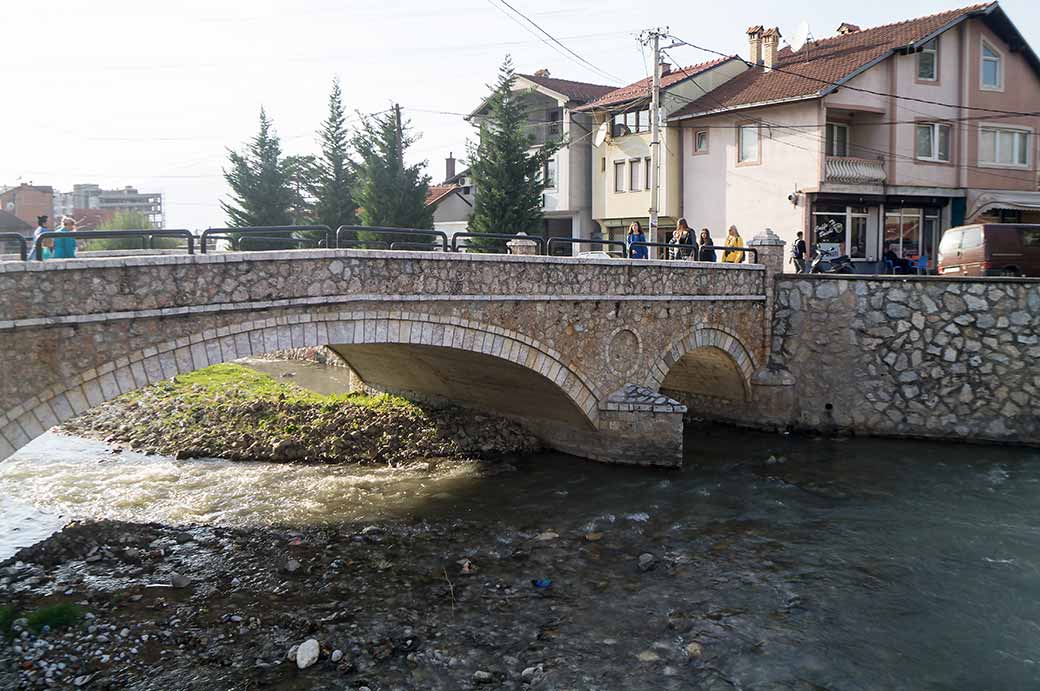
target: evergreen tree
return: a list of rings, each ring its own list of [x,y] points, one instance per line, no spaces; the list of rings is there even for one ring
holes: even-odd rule
[[[229,227],[288,225],[292,222],[290,211],[293,201],[293,192],[290,185],[289,172],[281,155],[280,141],[262,107],[259,132],[247,145],[243,153],[228,149],[230,167],[222,172],[232,192],[230,202],[221,201],[221,205],[227,214]]]
[[[360,159],[356,171],[355,200],[359,206],[362,225],[425,229],[432,228],[433,210],[425,205],[430,177],[422,173],[425,162],[407,167],[404,162],[405,151],[419,139],[408,134],[408,124],[401,121],[400,107],[396,106],[389,112],[362,119],[361,127],[351,141]],[[361,232],[360,239],[370,241],[380,240],[388,242],[421,242],[421,238],[407,235],[384,237]]]
[[[321,155],[316,162],[317,183],[315,189],[316,200],[314,218],[315,223],[326,225],[335,230],[341,225],[352,225],[357,223],[357,211],[352,192],[353,183],[352,164],[348,156],[349,135],[346,129],[340,84],[338,78],[333,81],[332,91],[329,98],[328,114],[319,131]]]
[[[468,145],[470,172],[476,191],[474,209],[468,224],[468,231],[474,232],[543,234],[542,195],[543,191],[542,170],[546,163],[563,145],[562,139],[548,140],[538,151],[529,152],[536,139],[528,128],[528,115],[522,92],[514,92],[515,77],[511,59],[508,55],[500,68],[498,79],[487,102],[488,113],[479,123],[479,143]],[[470,239],[470,248],[501,251],[502,241]]]
[[[284,158],[284,165],[291,194],[291,200],[289,208],[289,215],[294,225],[307,225],[316,224],[318,185],[317,181],[319,163],[314,155],[291,155]],[[316,237],[325,237],[320,232]]]

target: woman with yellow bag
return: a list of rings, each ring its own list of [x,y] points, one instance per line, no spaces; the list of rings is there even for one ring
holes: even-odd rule
[[[743,241],[735,225],[731,225],[728,230],[724,245],[727,247],[743,247]],[[723,256],[723,262],[728,263],[742,263],[744,260],[744,252],[738,251],[724,251]]]

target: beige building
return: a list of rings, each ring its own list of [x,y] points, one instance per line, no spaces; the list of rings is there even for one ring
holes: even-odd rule
[[[612,91],[577,110],[592,113],[594,135],[592,151],[592,216],[603,238],[623,239],[631,222],[639,221],[646,230],[649,224],[650,192],[653,173],[651,168],[650,125],[651,77]],[[662,66],[659,234],[655,241],[664,241],[681,214],[682,144],[680,128],[668,126],[666,117],[748,69],[742,61],[733,57],[688,67]]]

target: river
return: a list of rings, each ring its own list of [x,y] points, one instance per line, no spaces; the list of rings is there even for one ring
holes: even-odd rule
[[[702,424],[687,429],[685,467],[679,471],[658,471],[596,464],[549,452],[518,460],[497,473],[480,464],[458,463],[432,471],[187,461],[110,450],[106,444],[48,433],[0,465],[0,559],[45,536],[73,517],[240,526],[300,526],[321,523],[461,520],[487,527],[472,534],[474,546],[494,544],[496,535],[551,528],[560,535],[613,531],[631,552],[648,551],[678,567],[697,555],[709,555],[711,568],[692,580],[699,597],[726,604],[717,621],[739,621],[740,641],[726,644],[738,653],[725,672],[743,688],[1040,688],[1040,450],[876,439],[829,440],[766,434]],[[648,616],[642,604],[616,598],[602,607],[603,622]],[[255,364],[275,374],[291,372],[300,384],[329,373],[311,364]],[[681,600],[685,594],[663,584],[655,598]]]

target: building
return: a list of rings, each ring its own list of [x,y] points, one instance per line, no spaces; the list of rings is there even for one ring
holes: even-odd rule
[[[55,197],[53,213],[57,216],[68,215],[78,218],[83,215],[85,210],[101,210],[113,215],[118,211],[135,211],[147,215],[154,228],[164,227],[163,195],[159,193],[142,193],[132,186],[126,186],[120,189],[106,190],[95,184],[74,184],[72,192],[58,193]]]
[[[847,254],[866,271],[882,269],[881,257],[887,246],[904,258],[926,258],[933,268],[939,239],[944,228],[976,220],[1040,222],[1040,193],[1037,186],[1037,137],[1040,96],[1040,61],[995,1],[865,30],[844,22],[833,37],[811,41],[797,51],[778,48],[780,31],[753,25],[748,31],[750,58],[753,67],[671,114],[669,122],[682,128],[684,176],[682,212],[694,227],[707,226],[718,234],[734,223],[746,237],[769,226],[790,244],[801,229],[810,244]]]
[[[34,229],[37,224],[37,217],[43,215],[52,216],[54,189],[50,186],[35,185],[28,183],[6,188],[0,194],[0,210],[6,211],[29,225]]]
[[[592,129],[597,132],[592,145],[592,197],[593,217],[603,238],[623,240],[630,222],[639,221],[644,229],[648,229],[652,174],[651,165],[650,109],[652,77],[611,91],[577,110],[592,115]],[[675,68],[662,64],[661,93],[662,126],[659,135],[661,144],[660,159],[659,233],[652,241],[665,242],[681,214],[682,142],[679,128],[667,126],[664,118],[748,69],[747,65],[735,56],[692,66]]]
[[[27,238],[32,238],[36,226],[28,223],[11,213],[0,210],[0,233],[17,233]]]
[[[451,152],[446,160],[445,178],[442,183],[430,186],[426,201],[426,206],[434,206],[434,228],[447,233],[450,239],[456,232],[465,232],[472,212],[475,196],[468,168],[456,173],[456,160]]]
[[[591,137],[592,117],[589,112],[579,112],[580,107],[612,91],[615,87],[554,78],[544,69],[531,74],[517,74],[513,91],[519,92],[529,115],[528,127],[533,139],[532,148],[538,148],[553,138],[563,137],[569,142],[548,162],[543,171],[545,190],[543,194],[544,237],[592,237]],[[488,103],[487,99],[466,118],[476,125],[487,115]],[[514,230],[502,228],[503,232]]]

